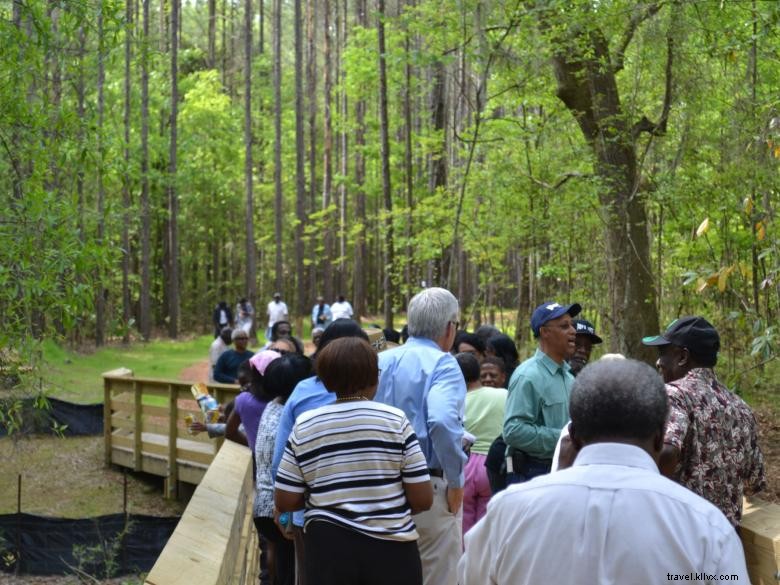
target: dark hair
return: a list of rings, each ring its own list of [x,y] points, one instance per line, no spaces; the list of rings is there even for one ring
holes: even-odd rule
[[[250,377],[252,369],[249,359],[247,359],[240,363],[237,369],[237,379],[242,373],[246,377]]]
[[[292,325],[289,321],[283,320],[275,322],[271,329],[271,341],[276,341],[278,338],[278,329],[280,325],[285,324],[290,326],[290,330],[292,331]]]
[[[273,398],[279,397],[286,401],[298,383],[312,375],[312,363],[307,357],[297,354],[287,354],[269,363],[265,371],[263,382],[265,394]]]
[[[405,324],[402,328],[401,331],[400,335],[401,337],[402,343],[406,343],[409,337],[408,329],[408,325]]]
[[[576,436],[586,442],[614,439],[634,439],[645,440],[652,437],[656,432],[663,432],[668,410],[667,396],[662,378],[651,366],[635,360],[600,360],[586,366],[579,374],[573,384],[570,401],[570,414]]]
[[[340,338],[357,337],[362,339],[368,342],[368,336],[358,323],[350,319],[340,319],[331,323],[325,330],[320,339],[318,348],[313,357],[316,359],[325,347],[330,343]]]
[[[485,350],[485,342],[480,337],[475,334],[464,331],[460,331],[456,336],[453,345],[453,350],[458,353],[459,344],[464,343],[471,345],[480,353],[484,354]]]
[[[400,343],[400,333],[392,328],[385,328],[382,330],[386,341],[394,343]]]
[[[232,342],[232,328],[228,327],[225,327],[220,331],[219,335],[224,343],[229,346]]]
[[[497,367],[506,375],[506,365],[504,361],[500,358],[495,356],[487,356],[481,361],[480,367],[487,365],[493,365]]]
[[[480,365],[478,360],[473,354],[465,352],[457,354],[455,357],[467,384],[475,382],[480,379]]]
[[[519,356],[514,341],[508,336],[502,333],[489,337],[486,343],[486,347],[492,350],[495,355],[503,360],[505,365],[505,368],[508,378],[517,366],[519,360]]]
[[[316,372],[328,391],[343,395],[356,394],[377,384],[379,375],[377,354],[365,339],[353,336],[334,340],[317,353]]]
[[[482,339],[486,343],[489,338],[493,336],[501,334],[501,331],[497,328],[491,325],[486,324],[482,325],[475,330],[474,334]]]

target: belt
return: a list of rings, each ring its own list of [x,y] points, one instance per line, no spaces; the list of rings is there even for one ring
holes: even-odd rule
[[[429,468],[428,471],[429,475],[433,477],[441,478],[445,477],[442,469],[435,469]]]

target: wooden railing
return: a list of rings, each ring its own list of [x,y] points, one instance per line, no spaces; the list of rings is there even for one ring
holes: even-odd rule
[[[132,371],[123,368],[104,373],[104,436],[106,464],[113,464],[165,477],[165,497],[175,497],[179,480],[196,485],[200,482],[222,444],[222,439],[209,439],[207,433],[189,434],[185,420],[188,413],[201,420],[202,414],[190,390],[192,383],[179,381],[134,377]],[[210,392],[222,405],[233,398],[239,393],[239,386],[222,384],[210,384]]]
[[[167,544],[145,581],[145,585],[243,585],[257,581],[259,569],[259,551],[256,531],[252,519],[254,491],[252,473],[251,452],[247,447],[226,441],[195,491],[182,517]]]

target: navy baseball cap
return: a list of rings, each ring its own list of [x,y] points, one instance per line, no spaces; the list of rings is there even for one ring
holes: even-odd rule
[[[705,318],[697,316],[685,316],[672,321],[663,334],[642,338],[642,344],[650,346],[660,346],[672,344],[689,349],[693,354],[707,356],[717,354],[720,348],[720,341],[718,332]]]
[[[593,344],[599,344],[603,342],[603,339],[596,334],[594,325],[587,320],[580,318],[579,319],[575,319],[573,323],[576,331],[576,335],[586,335],[591,338]]]
[[[568,313],[572,318],[579,314],[581,310],[581,306],[576,303],[568,305],[562,305],[553,301],[548,301],[540,305],[533,311],[531,319],[531,327],[534,337],[539,337],[540,333],[539,331],[542,326],[549,321],[560,317]]]

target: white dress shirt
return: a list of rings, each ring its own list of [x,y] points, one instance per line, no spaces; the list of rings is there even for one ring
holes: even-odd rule
[[[278,302],[272,301],[268,303],[267,312],[269,318],[268,325],[269,329],[278,321],[285,320],[288,316],[288,306],[282,301]]]
[[[348,301],[340,302],[337,301],[331,305],[332,317],[334,321],[338,319],[344,318],[348,319],[352,317],[353,313],[353,310],[351,305]]]
[[[742,546],[736,532],[720,510],[702,498],[661,475],[650,455],[638,447],[619,443],[600,443],[586,446],[579,453],[572,468],[512,486],[494,497],[484,518],[465,535],[465,551],[459,563],[459,585],[530,585],[551,584],[614,585],[652,585],[686,579],[698,583],[720,583],[720,575],[736,575],[730,581],[749,583]]]

